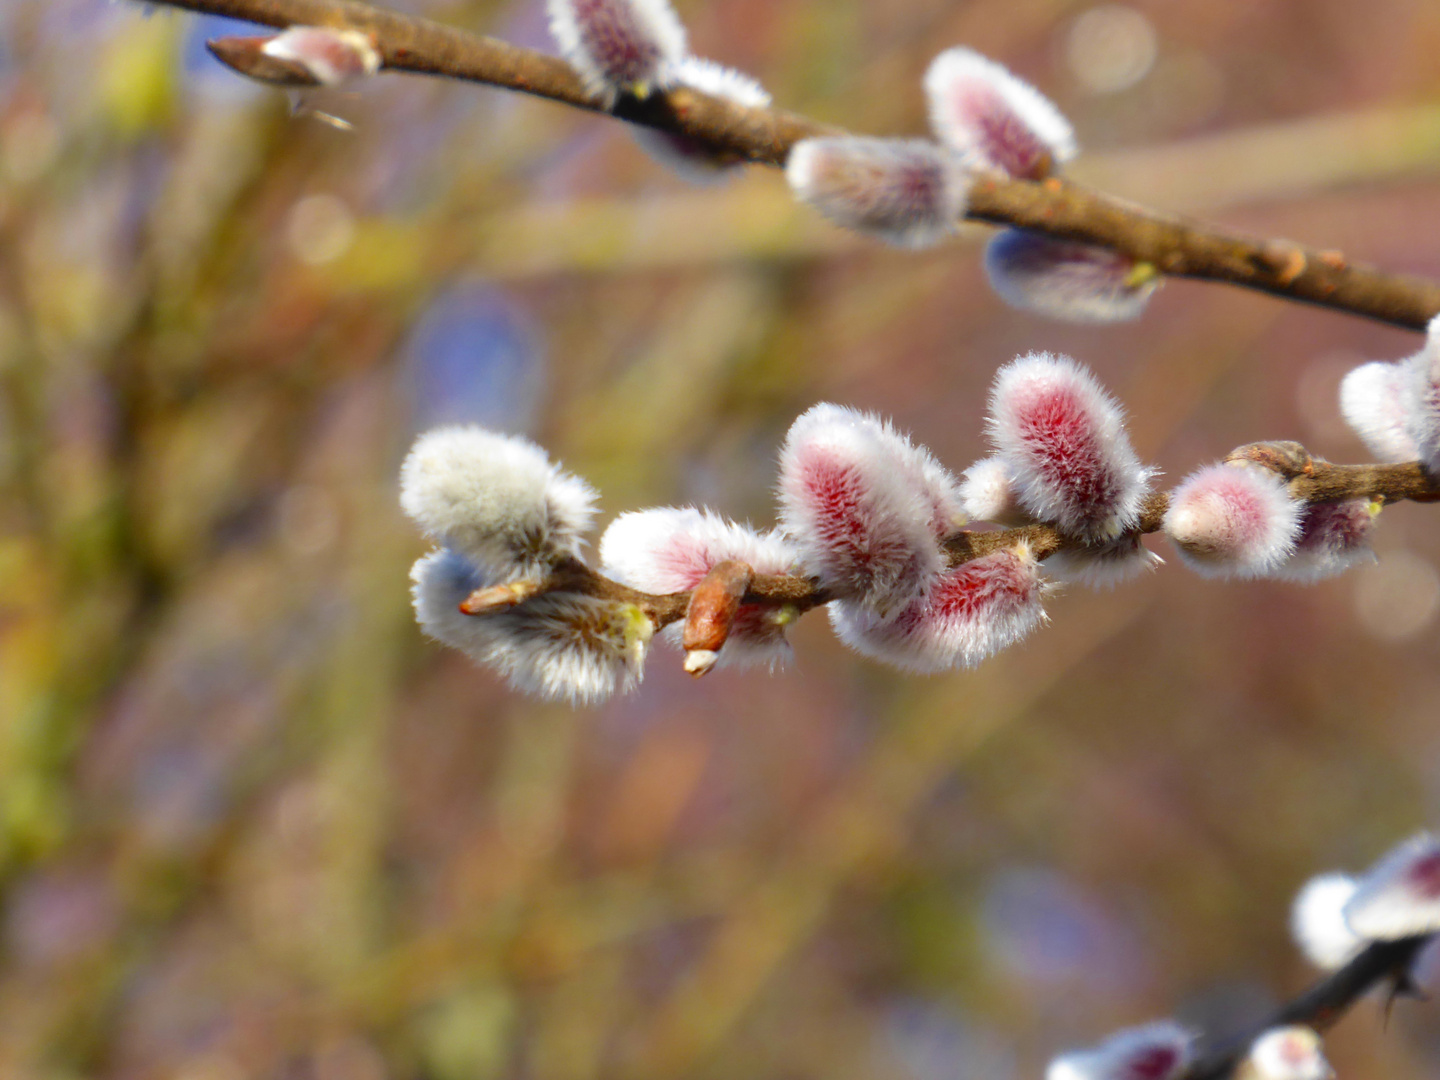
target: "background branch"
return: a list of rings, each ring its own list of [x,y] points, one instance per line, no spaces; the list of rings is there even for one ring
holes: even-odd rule
[[[1235,1073],[1255,1039],[1272,1028],[1304,1024],[1322,1033],[1334,1024],[1370,990],[1389,984],[1394,987],[1404,986],[1412,965],[1422,949],[1433,940],[1433,934],[1373,943],[1350,962],[1283,1006],[1259,1025],[1203,1054],[1184,1075],[1186,1080],[1224,1080]]]
[[[1340,253],[1314,250],[1291,242],[1247,237],[1142,207],[1055,177],[1040,184],[985,174],[971,192],[968,217],[1100,245],[1152,264],[1168,275],[1225,282],[1418,330],[1440,311],[1440,283],[1351,263]],[[347,0],[163,0],[173,6],[282,28],[294,24],[356,27],[372,34],[387,68],[484,83],[535,95],[589,111],[606,112],[601,103],[587,94],[574,70],[561,59],[430,21]],[[844,132],[783,110],[749,109],[685,88],[641,102],[623,99],[614,112],[620,118],[690,137],[753,162],[781,166],[794,142],[807,137]]]

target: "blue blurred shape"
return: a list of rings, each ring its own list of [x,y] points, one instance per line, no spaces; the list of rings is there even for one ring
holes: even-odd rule
[[[544,389],[546,366],[540,337],[523,311],[503,292],[483,282],[458,285],[440,296],[418,321],[406,345],[404,370],[410,379],[416,431],[446,423],[474,423],[499,431],[523,434],[531,428]]]
[[[1000,967],[1011,977],[1037,984],[1073,984],[1079,980],[1101,992],[1121,992],[1143,978],[1138,950],[1123,926],[1072,882],[1047,868],[1017,867],[998,872],[987,885],[981,915],[985,943]]]
[[[900,999],[889,1008],[882,1029],[887,1057],[900,1063],[908,1080],[1014,1080],[1016,1073],[1015,1057],[993,1030],[978,1025],[968,1016],[935,1003],[913,999]]]

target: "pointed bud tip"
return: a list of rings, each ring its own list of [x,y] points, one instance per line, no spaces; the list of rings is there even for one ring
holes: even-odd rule
[[[205,42],[206,49],[220,62],[240,75],[275,86],[300,88],[320,85],[320,80],[303,64],[295,60],[271,55],[264,50],[265,45],[274,40],[275,35],[232,36],[210,39]]]

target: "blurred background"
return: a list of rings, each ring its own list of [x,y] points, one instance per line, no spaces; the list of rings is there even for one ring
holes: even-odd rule
[[[1383,513],[1377,566],[1316,587],[1206,582],[1171,564],[1112,595],[1073,589],[1051,603],[1051,626],[974,673],[905,678],[843,651],[819,614],[800,622],[790,670],[684,677],[677,653],[656,649],[640,692],[591,711],[534,704],[419,634],[408,609],[407,568],[426,547],[396,508],[396,467],[418,430],[463,420],[529,434],[602,490],[605,512],[692,501],[768,527],[776,449],[793,417],[820,399],[885,411],[958,471],[982,454],[982,401],[996,367],[1022,350],[1063,350],[1088,363],[1131,410],[1136,447],[1174,480],[1244,441],[1295,437],[1334,460],[1366,460],[1339,420],[1334,390],[1349,366],[1414,351],[1417,335],[1224,287],[1173,281],[1134,325],[1079,329],[1010,311],[987,291],[978,261],[983,229],[927,254],[897,253],[845,235],[791,203],[778,173],[756,169],[717,189],[688,188],[642,156],[622,124],[485,88],[395,75],[300,103],[229,74],[201,46],[236,24],[97,0],[8,0],[0,9],[0,1073],[10,1078],[387,1078],[1038,1078],[1051,1054],[1160,1015],[1231,1031],[1313,979],[1285,931],[1289,898],[1313,872],[1363,866],[1406,835],[1440,818],[1440,516],[1403,504]],[[1423,275],[1440,276],[1440,6],[1416,0],[1098,4],[1068,0],[676,0],[696,51],[756,74],[784,106],[873,134],[923,131],[920,74],[941,47],[967,42],[1032,80],[1073,118],[1085,151],[1073,174],[1131,198]],[[1341,1076],[1431,1077],[1440,1072],[1440,1007],[1366,1003],[1328,1043]],[[541,0],[410,3],[407,10],[548,49]]]

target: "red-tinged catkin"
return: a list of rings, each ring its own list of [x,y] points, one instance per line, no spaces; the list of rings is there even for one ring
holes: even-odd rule
[[[1038,564],[1027,547],[1023,545],[960,564],[941,573],[926,596],[915,599],[893,616],[886,619],[862,604],[835,600],[828,607],[833,628],[843,642],[862,654],[903,670],[928,673],[973,666],[1022,639],[1047,619],[1043,609],[1044,586]]]
[[[1309,505],[1303,509],[1294,553],[1273,572],[1274,577],[1303,584],[1311,584],[1342,573],[1356,566],[1375,561],[1369,542],[1381,507],[1379,502],[1362,499],[1341,502]]]
[[[802,414],[792,426],[782,449],[778,490],[782,524],[800,553],[801,569],[841,599],[852,600],[884,617],[925,594],[946,563],[939,542],[963,520],[957,483],[925,448],[916,446],[880,419],[845,407],[823,403]]]
[[[297,63],[304,67],[319,84],[328,87],[342,86],[375,74],[381,67],[381,57],[370,37],[359,30],[301,26],[288,28],[263,45],[261,51],[268,56]]]
[[[1421,833],[1393,849],[1361,877],[1357,888],[1342,910],[1349,929],[1368,941],[1393,940],[1423,934],[1440,932],[1440,839],[1428,833]]]
[[[1206,577],[1267,577],[1283,565],[1295,551],[1304,504],[1292,498],[1283,480],[1268,470],[1243,464],[1214,464],[1194,472],[1171,493],[1169,508],[1163,521],[1163,531],[1179,550],[1183,563]]]
[[[1193,1034],[1174,1021],[1164,1020],[1118,1032],[1094,1047],[1065,1054],[1051,1061],[1045,1075],[1045,1080],[1169,1080],[1180,1075],[1193,1057]]]
[[[1010,73],[1005,67],[968,48],[955,47],[938,55],[927,70],[925,85],[932,130],[943,143],[959,153],[978,160],[1013,177],[1036,180],[1049,176],[1057,164],[1074,156],[1076,149],[1073,128],[1057,108],[1032,86]]]
[[[844,137],[803,139],[791,149],[786,165],[786,177],[795,196],[837,224],[903,247],[933,246],[953,233],[966,207],[973,171],[956,157],[923,140]]]
[[[1057,239],[1020,229],[1006,229],[995,235],[987,245],[984,263],[989,282],[998,295],[1011,306],[1064,321],[1099,324],[1138,319],[1163,279],[1154,266],[1111,250],[1077,242]]]
[[[547,0],[551,31],[564,57],[577,69],[587,89],[610,107],[622,93],[644,98],[653,90],[662,90],[672,84],[674,69],[686,55],[686,30],[667,0]]]
[[[990,400],[989,434],[999,456],[1009,468],[1021,506],[1038,520],[1053,523],[1059,530],[1094,543],[1110,541],[1136,525],[1143,497],[1148,493],[1152,470],[1141,465],[1125,430],[1123,411],[1086,369],[1068,357],[1035,352],[1011,362],[998,372]]]

